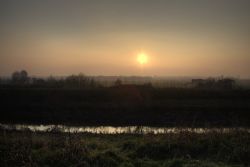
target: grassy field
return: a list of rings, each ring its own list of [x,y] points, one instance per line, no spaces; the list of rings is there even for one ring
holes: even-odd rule
[[[0,89],[0,123],[7,123],[45,124],[60,124],[96,126],[103,125],[123,126],[132,125],[138,126],[142,125],[149,126],[169,126],[210,127],[250,127],[250,90],[215,90],[193,89],[165,88],[152,88],[151,87],[133,86],[114,87],[108,88],[82,89],[72,89],[26,88],[4,88]]]
[[[250,165],[250,134],[236,131],[228,134],[222,134],[217,132],[213,132],[205,134],[183,133],[177,134],[151,135],[140,135],[118,134],[111,135],[93,134],[75,134],[52,132],[48,133],[44,132],[42,133],[26,131],[7,131],[1,130],[0,141],[0,166],[6,167],[13,166],[61,166],[108,167],[159,167],[227,167],[240,166],[244,167]]]

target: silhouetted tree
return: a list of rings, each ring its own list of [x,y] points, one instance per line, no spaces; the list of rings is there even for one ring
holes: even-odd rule
[[[57,87],[57,81],[55,77],[51,76],[47,79],[47,83],[46,81],[47,85],[47,86],[52,87]]]
[[[33,85],[42,86],[46,85],[46,83],[44,79],[40,78],[32,78],[31,81],[32,79],[32,83]]]
[[[94,79],[92,78],[90,81],[90,86],[91,88],[95,88],[97,86]]]
[[[116,85],[114,86],[118,86],[122,85],[122,81],[119,79],[117,79],[114,84]]]
[[[23,70],[19,72],[17,71],[12,74],[12,82],[16,84],[23,84],[28,83],[29,79],[27,71]]]
[[[76,87],[81,88],[79,87],[83,88],[81,87],[87,87],[88,83],[88,79],[84,74],[80,73],[79,75],[74,75],[68,76],[65,80],[65,86],[68,87]]]

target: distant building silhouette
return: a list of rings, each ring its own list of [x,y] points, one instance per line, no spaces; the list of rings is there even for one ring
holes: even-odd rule
[[[234,79],[226,78],[222,78],[215,80],[217,79],[211,78],[207,78],[209,79],[192,79],[191,83],[192,85],[192,87],[197,88],[207,88],[212,89],[210,88],[219,89],[233,89],[235,86],[235,81]]]

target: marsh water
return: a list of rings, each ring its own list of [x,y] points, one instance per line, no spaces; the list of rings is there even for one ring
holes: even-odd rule
[[[172,127],[160,127],[138,126],[127,126],[123,127],[105,126],[76,126],[54,125],[34,125],[14,124],[0,124],[0,128],[2,129],[9,130],[15,130],[22,131],[27,130],[35,132],[56,132],[77,133],[84,133],[105,134],[121,134],[125,133],[130,134],[156,134],[177,133],[188,132],[199,133],[205,133],[214,132],[229,133],[233,131],[241,131],[250,133],[250,128],[194,128]]]

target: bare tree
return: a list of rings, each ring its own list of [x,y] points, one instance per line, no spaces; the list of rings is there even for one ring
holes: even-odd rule
[[[16,84],[23,84],[28,83],[29,79],[27,71],[23,70],[22,71],[18,72],[20,71],[15,71],[12,75],[12,82]]]

